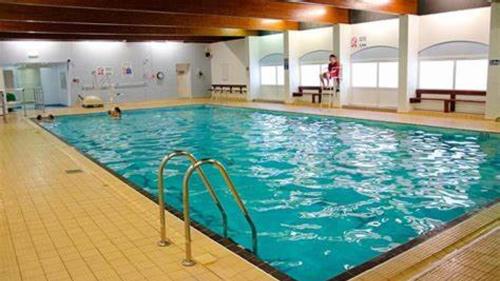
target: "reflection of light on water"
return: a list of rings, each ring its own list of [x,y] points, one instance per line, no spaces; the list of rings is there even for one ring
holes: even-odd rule
[[[477,206],[498,198],[497,188],[500,177],[495,165],[499,166],[498,138],[481,136],[475,133],[447,132],[368,123],[298,115],[288,115],[246,110],[209,107],[127,113],[120,124],[99,116],[81,118],[63,117],[57,119],[52,130],[67,135],[68,140],[117,172],[154,193],[157,185],[156,172],[160,159],[167,153],[178,148],[193,152],[198,158],[211,157],[218,159],[226,166],[256,223],[259,234],[260,256],[301,280],[324,280],[345,269],[361,263],[410,239],[431,230]],[[229,213],[231,238],[248,248],[250,242],[248,227],[234,206],[234,201],[216,172],[207,167],[206,172]],[[192,207],[198,221],[216,231],[221,230],[220,217],[197,178],[193,177]],[[182,178],[189,163],[184,159],[172,160],[166,170],[167,202],[182,210]]]

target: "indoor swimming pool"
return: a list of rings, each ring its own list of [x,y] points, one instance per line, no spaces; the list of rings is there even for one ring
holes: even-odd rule
[[[157,195],[157,170],[162,157],[175,150],[187,150],[199,158],[214,158],[224,164],[255,222],[258,232],[259,258],[299,281],[327,280],[347,270],[366,262],[468,213],[500,198],[500,135],[496,134],[311,115],[209,105],[193,105],[164,108],[125,111],[121,120],[113,120],[104,113],[62,116],[53,123],[43,123],[44,127],[104,166],[152,195]],[[229,238],[251,250],[250,230],[222,179],[215,169],[206,166],[205,171],[216,189],[229,217]],[[194,220],[214,232],[223,234],[220,214],[197,177],[192,177],[191,213]],[[188,166],[187,159],[176,158],[170,162],[165,171],[166,203],[176,209],[182,211],[182,178]]]

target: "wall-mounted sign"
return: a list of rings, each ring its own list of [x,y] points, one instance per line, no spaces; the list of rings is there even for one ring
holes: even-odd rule
[[[500,59],[493,59],[489,61],[490,66],[499,66],[500,64]]]
[[[355,49],[359,49],[367,47],[367,37],[365,36],[355,36],[351,38],[351,48]]]
[[[95,73],[96,76],[104,76],[105,74],[105,68],[101,66],[100,66],[96,68]]]
[[[123,77],[129,77],[133,76],[133,74],[132,65],[129,63],[124,63],[122,64],[121,73]]]

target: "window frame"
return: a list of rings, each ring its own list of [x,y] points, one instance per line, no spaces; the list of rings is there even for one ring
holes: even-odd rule
[[[328,65],[328,63],[325,64],[323,60],[323,62],[311,61],[307,61],[309,62],[300,63],[299,66],[299,85],[302,86],[314,86],[312,87],[320,86],[320,76],[322,73],[322,66],[326,65],[327,67]],[[302,82],[303,79],[302,74],[302,66],[306,66],[304,65],[312,66],[310,65],[314,65],[318,66],[319,72],[318,76],[317,77],[318,85],[304,85]]]
[[[259,68],[259,82],[260,86],[269,87],[284,87],[284,76],[283,79],[283,84],[279,84],[279,73],[278,68],[283,68],[284,70],[284,66],[283,64],[279,65],[273,65],[269,64],[271,65],[260,65]],[[262,81],[262,67],[272,67],[274,68],[275,78],[276,83],[274,84],[263,84]]]
[[[353,77],[352,70],[351,73],[350,78],[351,88],[354,89],[372,89],[391,90],[395,90],[399,89],[399,60],[389,59],[385,60],[363,60],[351,62],[351,70],[353,69],[353,64],[360,63],[376,63],[377,67],[376,68],[376,86],[374,87],[366,87],[352,86],[353,84]],[[398,65],[398,82],[396,87],[381,87],[379,86],[380,82],[380,63],[397,63]]]
[[[442,56],[444,57],[430,58],[423,58],[418,60],[417,83],[417,88],[420,89],[426,89],[421,87],[421,64],[422,62],[433,61],[453,61],[453,77],[452,81],[454,86],[450,89],[444,89],[447,90],[461,90],[456,88],[457,65],[457,61],[478,60],[484,60],[488,61],[488,57],[484,56],[470,56],[450,57],[446,57]],[[488,89],[483,89],[485,90],[472,90],[475,91],[485,91]]]

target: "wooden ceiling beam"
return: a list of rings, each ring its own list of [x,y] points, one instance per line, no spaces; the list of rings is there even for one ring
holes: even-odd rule
[[[299,29],[299,23],[294,21],[236,17],[228,16],[224,17],[212,15],[195,15],[158,12],[120,11],[114,10],[110,11],[102,10],[77,8],[37,6],[6,3],[0,2],[0,19],[18,21],[50,22],[57,23],[82,23],[112,25],[131,25],[135,26],[196,27],[231,28],[239,28],[249,30],[263,30],[272,31],[295,30]]]
[[[199,36],[242,37],[259,35],[257,31],[249,31],[241,29],[217,28],[202,27],[196,28],[166,27],[152,26],[130,26],[118,25],[120,26],[103,25],[56,23],[23,22],[11,21],[4,21],[0,20],[0,32],[7,32],[46,33],[59,33],[82,34],[119,34],[149,36],[165,35],[188,36]]]
[[[147,41],[178,41],[196,43],[209,43],[242,38],[240,37],[223,37],[201,36],[188,36],[166,35],[149,35],[145,36],[141,35],[113,34],[86,34],[84,35],[80,34],[58,33],[35,33],[13,32],[0,32],[0,40],[44,40],[68,41],[81,40],[104,40],[138,42]]]
[[[348,23],[349,19],[348,10],[337,8],[332,6],[318,5],[306,5],[299,3],[294,3],[260,0],[234,0],[230,1],[212,0],[150,0],[146,1],[128,0],[17,0],[0,0],[0,3],[13,3],[31,5],[57,7],[92,8],[106,10],[163,12],[186,14],[197,14],[257,18],[276,19],[317,23]]]
[[[333,6],[340,8],[347,9],[362,10],[381,13],[396,14],[418,14],[418,0],[284,0],[286,1],[281,0],[281,2],[298,2],[310,4],[328,5]]]

